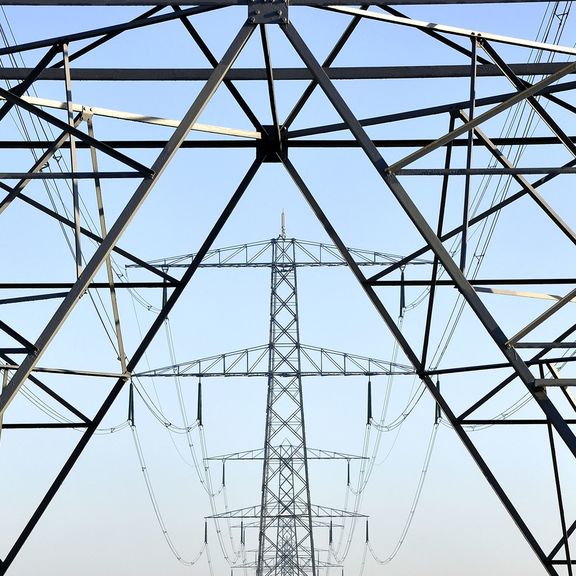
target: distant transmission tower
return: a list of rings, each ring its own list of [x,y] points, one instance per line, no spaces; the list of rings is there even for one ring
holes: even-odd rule
[[[268,345],[243,350],[145,372],[137,376],[237,376],[266,375],[268,379],[264,449],[244,452],[211,458],[219,460],[263,460],[261,505],[223,513],[215,517],[222,518],[253,519],[259,526],[258,546],[255,562],[242,564],[241,568],[256,568],[256,576],[317,576],[319,567],[330,567],[330,561],[322,562],[314,543],[313,527],[323,525],[330,519],[337,517],[360,517],[357,513],[311,504],[308,465],[309,459],[353,459],[357,456],[307,448],[302,390],[302,376],[388,375],[394,372],[411,373],[411,368],[374,359],[302,345],[300,341],[297,283],[297,268],[303,266],[331,266],[346,265],[335,246],[286,238],[284,214],[280,237],[269,241],[231,247],[209,253],[202,266],[227,267],[271,267],[270,329]],[[382,253],[354,250],[360,265],[387,266],[398,260],[394,257]],[[162,268],[182,265],[189,256],[161,261]],[[368,419],[372,411],[368,405]]]

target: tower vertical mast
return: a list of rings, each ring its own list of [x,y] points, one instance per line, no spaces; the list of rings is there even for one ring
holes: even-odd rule
[[[262,484],[262,508],[260,523],[257,565],[257,576],[316,576],[305,429],[303,409],[295,253],[294,241],[286,240],[283,217],[281,236],[272,242],[271,295],[268,386]]]

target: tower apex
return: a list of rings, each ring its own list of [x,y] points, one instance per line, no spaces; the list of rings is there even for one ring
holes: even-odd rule
[[[282,210],[281,215],[281,227],[280,238],[285,239],[286,237],[286,229],[285,214],[284,210]]]

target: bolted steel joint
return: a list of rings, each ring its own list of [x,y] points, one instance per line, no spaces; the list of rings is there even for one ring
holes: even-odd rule
[[[281,0],[251,0],[248,5],[248,16],[249,22],[259,24],[284,24],[288,23],[288,2]]]

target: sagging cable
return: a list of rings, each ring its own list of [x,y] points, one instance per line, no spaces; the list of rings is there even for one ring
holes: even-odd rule
[[[206,541],[200,550],[192,560],[188,560],[184,559],[175,546],[169,533],[158,503],[147,467],[138,433],[135,425],[131,425],[132,434],[141,469],[147,489],[150,501],[152,505],[156,518],[165,540],[173,554],[180,563],[187,566],[192,566],[198,562],[204,552],[208,553]]]
[[[380,559],[377,555],[368,539],[368,533],[366,536],[366,542],[372,556],[377,563],[383,565],[390,563],[398,553],[405,541],[410,528],[422,493],[430,462],[438,430],[439,424],[435,423],[433,426],[420,476],[407,519],[405,523],[399,538],[391,553],[386,558]]]

